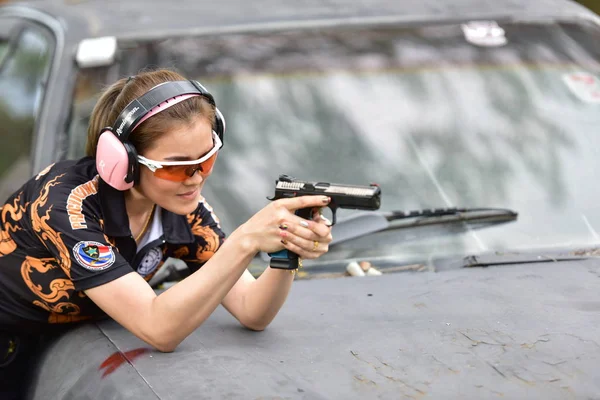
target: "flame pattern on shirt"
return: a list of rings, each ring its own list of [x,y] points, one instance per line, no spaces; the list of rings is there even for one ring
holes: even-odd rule
[[[77,285],[84,279],[95,279],[90,271],[84,270],[71,255],[71,247],[79,241],[92,240],[109,244],[118,252],[117,239],[105,234],[105,224],[99,199],[97,174],[85,164],[71,174],[75,165],[60,163],[46,168],[26,184],[21,191],[0,207],[0,285],[7,289],[0,293],[2,304],[0,319],[3,323],[12,323],[15,319],[27,324],[68,323],[106,316]],[[173,256],[187,262],[191,269],[198,269],[215,254],[225,237],[211,208],[203,202],[194,213],[187,216],[186,220],[194,237],[190,243],[180,241],[173,243],[166,242],[159,246],[163,258],[152,273],[144,278],[149,281],[167,258]],[[67,206],[69,193],[81,186],[89,189],[81,200],[85,202],[85,210],[88,226],[84,229],[74,229]],[[176,226],[182,230],[181,220],[177,220]],[[82,173],[93,172],[86,176],[82,179]]]
[[[59,184],[58,179],[62,177],[65,174],[61,175],[58,175],[47,183],[42,190],[39,197],[32,203],[32,224],[34,231],[44,243],[46,247],[48,246],[47,242],[49,241],[58,251],[60,255],[59,264],[69,279],[70,277],[71,258],[68,250],[61,238],[61,233],[57,232],[49,226],[47,222],[50,218],[50,213],[52,209],[53,205],[49,206],[45,213],[42,214],[41,210],[46,204],[50,188]]]
[[[188,215],[188,223],[190,223],[192,232],[196,237],[200,237],[204,239],[204,243],[200,242],[199,241],[195,256],[197,261],[203,263],[209,260],[219,248],[220,244],[220,239],[216,232],[209,226],[202,225],[202,220],[194,219],[194,215]]]
[[[74,290],[74,286],[70,278],[70,270],[71,260],[67,249],[61,237],[61,233],[57,232],[46,223],[50,219],[50,215],[53,205],[49,206],[45,212],[41,211],[47,202],[50,188],[59,184],[58,179],[63,175],[59,175],[47,183],[40,192],[40,196],[32,203],[31,208],[32,227],[37,236],[42,240],[45,246],[52,245],[57,249],[60,255],[60,259],[53,258],[35,258],[27,255],[21,267],[21,275],[26,285],[38,299],[34,300],[33,304],[49,312],[48,323],[57,323],[72,322],[89,318],[85,316],[79,316],[80,310],[79,306],[69,300]],[[52,279],[46,287],[35,283],[42,280],[35,280],[31,275],[38,274],[54,275],[53,270],[61,267],[67,278],[60,278]]]
[[[11,218],[13,222],[17,222],[21,220],[27,205],[20,205],[21,195],[23,194],[19,194],[12,204],[6,204],[2,207],[0,207],[0,257],[10,254],[15,250],[17,246],[10,234],[15,232],[21,228],[7,221],[7,216]]]
[[[73,282],[69,279],[53,279],[46,289],[41,285],[35,284],[31,276],[34,272],[45,274],[54,269],[59,268],[55,258],[46,258],[40,259],[27,256],[25,261],[21,267],[21,274],[24,281],[32,292],[39,298],[33,301],[33,304],[49,312],[48,323],[60,323],[73,322],[90,318],[88,316],[79,316],[80,310],[79,306],[72,302],[68,301],[74,290]]]

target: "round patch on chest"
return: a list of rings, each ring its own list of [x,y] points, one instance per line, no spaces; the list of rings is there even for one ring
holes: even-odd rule
[[[153,272],[160,263],[162,259],[162,251],[158,248],[151,248],[146,254],[138,266],[137,271],[140,275],[144,276],[148,275]]]

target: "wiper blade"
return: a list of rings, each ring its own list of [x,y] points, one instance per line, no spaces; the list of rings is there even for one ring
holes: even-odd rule
[[[507,254],[500,253],[496,254],[473,255],[462,258],[462,267],[466,268],[477,267],[484,267],[505,265],[520,264],[543,263],[571,261],[584,260],[592,258],[598,258],[598,256],[590,255],[583,255],[571,254],[563,255],[559,254],[555,255],[547,254],[541,254],[537,255],[527,254],[511,253]]]
[[[419,226],[460,222],[482,222],[491,223],[512,221],[518,219],[518,212],[506,208],[480,207],[478,208],[437,208],[407,211],[373,212],[357,213],[338,222],[332,229],[333,240],[331,245],[383,231],[408,228]]]
[[[495,216],[499,216],[504,218],[509,217],[516,219],[518,217],[518,213],[510,209],[489,207],[482,207],[478,208],[443,208],[427,209],[408,211],[396,211],[388,212],[386,215],[387,220],[390,221],[414,218],[421,218],[423,222],[435,217],[454,216],[453,220],[458,220],[462,219],[469,220],[477,219],[482,217],[486,218]]]

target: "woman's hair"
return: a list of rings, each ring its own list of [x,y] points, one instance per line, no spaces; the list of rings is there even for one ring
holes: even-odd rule
[[[86,147],[86,155],[95,157],[98,140],[103,128],[113,125],[118,116],[129,103],[147,92],[154,87],[164,82],[185,80],[187,79],[175,71],[163,69],[148,71],[144,71],[133,77],[120,79],[105,89],[92,111],[88,132],[88,137]],[[194,96],[166,109],[146,120],[130,133],[128,140],[136,149],[139,154],[143,154],[159,136],[178,124],[185,123],[190,123],[199,116],[205,117],[214,127],[215,117],[215,108],[202,96]]]

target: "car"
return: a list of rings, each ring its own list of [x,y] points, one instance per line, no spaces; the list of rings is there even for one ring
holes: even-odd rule
[[[46,0],[0,6],[0,121],[3,143],[0,153],[0,201],[16,190],[25,179],[55,161],[83,156],[90,113],[104,85],[150,67],[171,67],[204,84],[214,96],[227,121],[226,143],[203,193],[221,219],[222,228],[229,233],[268,203],[281,173],[309,182],[380,186],[383,195],[380,211],[337,209],[331,250],[318,260],[306,261],[282,310],[270,327],[261,333],[244,330],[221,307],[172,353],[157,353],[112,320],[83,324],[54,340],[36,364],[30,399],[112,398],[116,399],[251,398],[594,398],[600,391],[600,340],[599,185],[595,184],[600,144],[600,17],[570,0],[351,1],[343,0],[182,2],[101,1],[69,2]],[[186,275],[186,269],[172,261],[154,284],[158,293]],[[268,264],[268,255],[258,254],[249,269],[258,276]]]

